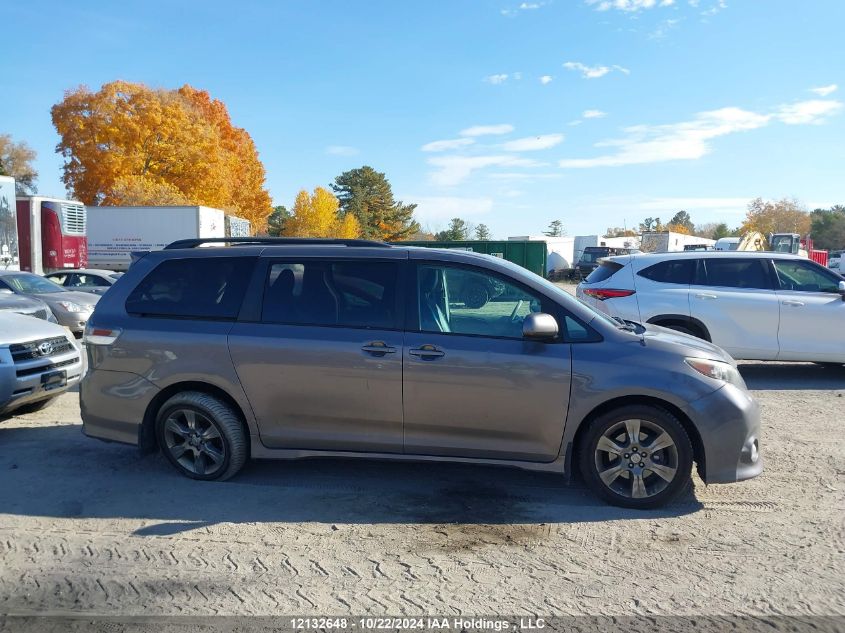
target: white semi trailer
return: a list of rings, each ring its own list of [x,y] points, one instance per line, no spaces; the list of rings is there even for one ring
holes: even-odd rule
[[[229,231],[236,227],[237,236],[249,235],[249,221],[232,216],[227,221],[227,214],[223,210],[200,206],[126,206],[102,207],[90,206],[88,210],[88,246],[90,267],[118,271],[126,271],[132,262],[131,252],[160,250],[170,243],[181,239],[230,237]]]

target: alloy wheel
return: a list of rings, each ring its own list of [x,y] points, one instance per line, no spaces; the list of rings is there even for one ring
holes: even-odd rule
[[[164,423],[163,434],[166,448],[177,463],[189,472],[203,476],[213,474],[224,466],[226,455],[226,444],[219,429],[210,418],[196,410],[179,408],[170,412]]]

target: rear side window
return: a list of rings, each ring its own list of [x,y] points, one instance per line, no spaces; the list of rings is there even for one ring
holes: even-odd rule
[[[703,260],[705,285],[720,287],[760,289],[772,289],[765,267],[765,260],[756,258],[738,259],[708,258]]]
[[[393,262],[363,261],[307,261],[303,262],[279,262],[271,265],[265,289],[261,322],[309,325],[355,327],[379,329],[399,329],[399,318],[397,312],[398,265]]]
[[[616,262],[606,261],[602,263],[589,274],[585,281],[586,284],[602,282],[614,275],[619,270],[623,268],[623,265]]]
[[[126,301],[127,313],[149,316],[233,320],[237,317],[256,258],[211,257],[205,258],[174,259],[163,261],[135,288]]]
[[[693,274],[695,270],[696,260],[692,259],[680,259],[676,260],[668,260],[653,265],[640,271],[638,275],[656,282],[686,285],[692,284]]]

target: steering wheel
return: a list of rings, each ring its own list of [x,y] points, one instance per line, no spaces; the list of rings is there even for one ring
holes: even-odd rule
[[[510,323],[517,323],[519,320],[517,314],[524,302],[521,298],[517,303],[512,312],[510,316]]]

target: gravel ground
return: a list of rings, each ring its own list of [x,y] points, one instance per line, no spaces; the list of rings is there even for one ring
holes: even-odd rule
[[[845,375],[809,365],[744,364],[741,370],[763,406],[765,474],[742,484],[706,487],[698,480],[694,494],[661,511],[637,512],[604,506],[578,485],[566,486],[555,476],[507,469],[435,464],[405,464],[334,460],[253,463],[229,483],[198,483],[179,476],[160,455],[141,457],[132,448],[90,440],[81,434],[77,394],[69,393],[43,412],[4,420],[0,431],[0,613],[129,614],[546,614],[684,615],[694,614],[845,615],[843,512],[845,508],[845,448],[840,430],[845,419]]]

